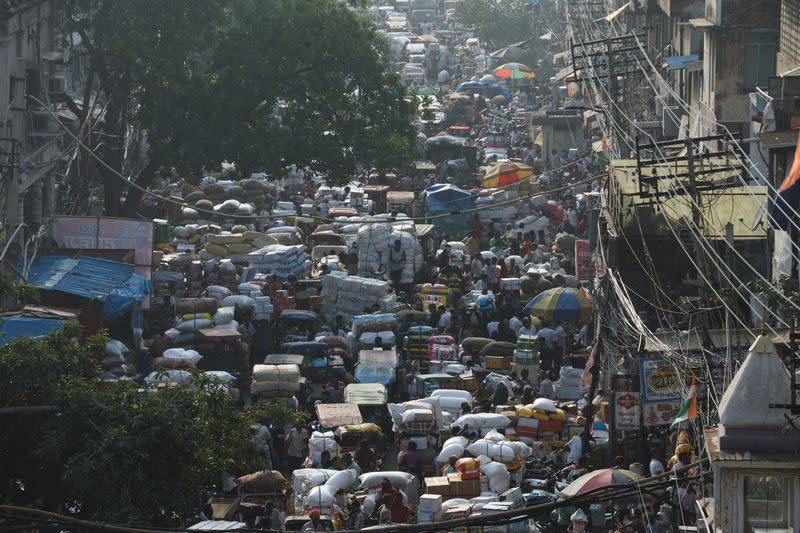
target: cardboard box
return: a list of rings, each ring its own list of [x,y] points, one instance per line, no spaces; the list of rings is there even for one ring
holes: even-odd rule
[[[450,485],[447,477],[425,477],[426,493],[450,497]]]
[[[538,428],[540,432],[545,432],[560,433],[562,426],[562,421],[550,420],[546,421],[540,421]]]
[[[419,497],[419,508],[420,512],[436,513],[441,511],[442,505],[443,500],[442,495],[436,494],[424,494]]]
[[[450,488],[450,496],[455,497],[468,499],[479,496],[481,492],[480,478],[462,479],[459,477],[450,477],[455,475],[450,474],[448,476]]]
[[[417,523],[429,523],[436,522],[440,521],[444,519],[444,513],[440,510],[436,512],[419,511],[417,517]]]
[[[445,512],[445,519],[451,520],[456,519],[463,518],[467,517],[470,513],[472,509],[472,504],[464,504],[449,508],[451,509]]]
[[[505,362],[505,358],[501,356],[486,356],[485,359],[484,365],[486,369],[495,370],[503,370]]]
[[[524,500],[522,493],[519,487],[515,487],[504,492],[500,494],[498,499],[503,502],[509,502],[513,504],[522,504]]]

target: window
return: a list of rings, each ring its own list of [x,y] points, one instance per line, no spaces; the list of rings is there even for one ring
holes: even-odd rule
[[[777,56],[777,43],[773,40],[768,39],[766,36],[755,36],[745,43],[744,48],[743,75],[743,89],[747,91],[755,90],[756,87],[767,87],[769,76],[775,76]]]
[[[749,475],[744,477],[744,509],[745,529],[746,533],[788,533],[792,531],[793,521],[793,493],[792,488],[793,478],[788,476]]]

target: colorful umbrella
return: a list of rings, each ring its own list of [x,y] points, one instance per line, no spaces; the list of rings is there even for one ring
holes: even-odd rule
[[[527,79],[535,77],[535,74],[530,67],[520,63],[506,63],[495,69],[493,73],[495,77],[506,79]]]
[[[603,469],[587,473],[571,483],[561,492],[561,496],[575,496],[596,489],[609,486],[628,484],[640,478],[641,476],[632,471],[621,469]]]
[[[592,311],[592,305],[584,292],[580,289],[563,287],[557,287],[542,292],[531,300],[525,307],[523,311],[533,316],[548,320],[563,322],[580,322],[587,323],[591,321]]]
[[[521,163],[507,162],[509,163],[499,163],[488,168],[483,180],[483,188],[489,188],[509,185],[533,176],[534,170],[530,167]]]

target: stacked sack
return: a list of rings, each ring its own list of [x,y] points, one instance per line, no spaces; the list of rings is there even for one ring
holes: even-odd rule
[[[181,369],[188,370],[195,367],[203,357],[196,351],[191,349],[177,348],[171,348],[164,351],[162,356],[153,360],[154,367],[164,369]]]
[[[433,335],[433,328],[429,326],[413,326],[408,329],[406,340],[406,346],[411,358],[419,361],[421,372],[427,372],[430,362],[429,356],[430,348],[429,340]]]
[[[443,362],[458,361],[459,349],[458,343],[452,336],[444,335],[436,335],[430,337],[428,340],[428,345],[429,347],[428,354],[431,361],[438,361]]]
[[[105,345],[105,356],[101,363],[104,371],[104,377],[111,379],[117,379],[123,376],[135,374],[135,367],[129,363],[129,359],[131,352],[123,342],[116,340],[108,340]]]
[[[245,257],[249,265],[249,269],[243,276],[245,281],[254,278],[256,273],[269,272],[280,278],[286,278],[290,275],[297,275],[304,267],[304,263],[309,258],[304,245],[292,245],[270,244],[259,249],[248,253]]]
[[[331,458],[336,457],[340,455],[340,445],[336,442],[334,433],[331,431],[326,432],[314,431],[311,436],[308,443],[309,449],[309,456],[314,461],[319,461],[323,452],[328,452]]]
[[[514,352],[514,369],[519,373],[522,369],[527,369],[535,384],[538,380],[538,338],[535,336],[521,335],[517,339],[516,348]]]
[[[349,276],[343,272],[333,272],[323,277],[322,286],[323,317],[332,322],[337,315],[341,315],[346,321],[354,316],[362,314],[365,308],[378,304],[382,310],[388,310],[394,307],[395,300],[389,296],[389,284],[385,281],[355,276]]]
[[[568,366],[562,366],[560,370],[559,380],[553,383],[553,388],[556,399],[563,400],[576,400],[582,397],[582,392],[580,383],[583,373],[582,369],[575,368]]]
[[[562,429],[562,425],[566,418],[566,413],[562,410],[556,408],[552,401],[541,398],[529,405],[516,407],[517,420],[516,433],[518,438],[522,441],[528,443],[535,441],[549,441],[556,440]]]
[[[437,309],[440,305],[447,307],[448,295],[449,289],[447,285],[426,283],[422,285],[420,291],[423,305],[426,310],[428,309],[429,305],[433,304]]]
[[[393,247],[395,241],[400,241],[400,248],[405,254],[406,260],[403,266],[400,278],[400,283],[406,285],[413,283],[415,275],[423,267],[423,257],[422,248],[416,234],[394,226],[396,227],[392,227],[389,246]],[[388,248],[385,255],[388,259],[389,253]]]
[[[251,390],[254,394],[260,394],[278,396],[289,396],[300,391],[300,370],[298,365],[287,364],[281,365],[262,365],[253,366],[252,376],[253,380]]]
[[[365,224],[360,227],[357,232],[358,258],[358,274],[361,276],[367,276],[375,274],[388,275],[390,238],[391,234],[391,228],[388,224],[382,223],[375,223],[373,224]]]
[[[335,494],[341,490],[346,490],[356,481],[356,473],[352,470],[335,471],[323,484],[312,487],[307,490],[303,499],[303,506],[306,512],[317,511],[323,515],[332,516],[334,511],[335,499]]]

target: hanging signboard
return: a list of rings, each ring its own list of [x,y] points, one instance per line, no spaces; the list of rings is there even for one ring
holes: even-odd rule
[[[595,276],[595,267],[590,246],[589,240],[581,239],[575,240],[575,274],[579,281],[591,281]]]
[[[632,431],[640,429],[641,409],[640,393],[636,392],[619,392],[615,394],[615,400],[614,404],[615,408],[614,419],[616,429],[619,431]]]
[[[681,407],[681,391],[674,367],[661,358],[655,359],[642,359],[640,365],[642,403],[644,411],[643,420],[645,426],[669,425]]]

